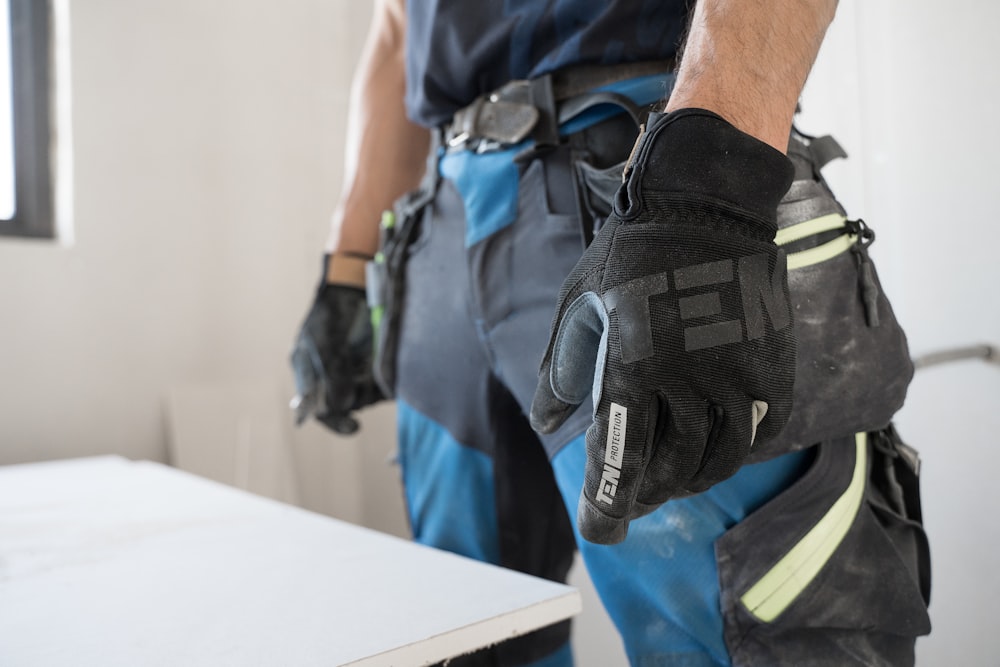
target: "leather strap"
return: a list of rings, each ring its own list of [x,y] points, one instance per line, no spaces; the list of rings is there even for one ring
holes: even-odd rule
[[[597,103],[610,102],[621,104],[623,97],[610,93],[590,93],[596,88],[615,82],[648,75],[673,71],[673,60],[618,64],[620,65],[585,65],[562,70],[530,80],[513,80],[493,92],[478,97],[471,104],[456,112],[452,120],[444,129],[444,140],[449,147],[456,148],[482,141],[493,142],[500,145],[513,145],[532,135],[541,144],[554,144],[557,139],[557,124],[568,117],[563,108],[572,107],[578,111]],[[634,105],[622,105],[635,117]]]

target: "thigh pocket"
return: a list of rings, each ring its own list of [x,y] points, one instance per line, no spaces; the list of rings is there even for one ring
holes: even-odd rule
[[[486,249],[492,256],[491,261],[498,261],[497,253],[504,253],[509,262],[507,288],[511,291],[512,307],[520,310],[533,305],[546,310],[542,332],[546,333],[560,288],[585,248],[583,226],[573,188],[569,153],[563,146],[552,150],[524,167],[519,186],[519,220],[512,232],[512,236]]]
[[[811,469],[791,487],[724,535],[716,544],[726,641],[735,665],[912,665],[915,638],[930,632],[927,602],[929,595],[929,554],[920,519],[914,451],[899,443],[891,429],[823,442]]]

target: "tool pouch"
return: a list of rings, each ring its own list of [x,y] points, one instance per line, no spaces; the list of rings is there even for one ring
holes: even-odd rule
[[[393,210],[385,213],[382,220],[380,248],[374,260],[366,265],[366,283],[367,299],[372,315],[375,345],[373,367],[375,380],[387,398],[395,398],[397,355],[405,290],[405,268],[410,246],[417,237],[424,209],[434,197],[439,182],[438,163],[441,141],[436,132],[432,137],[424,178],[417,189],[408,193],[395,202]]]
[[[856,665],[913,665],[915,639],[932,631],[927,608],[931,590],[931,563],[927,537],[921,522],[918,454],[902,442],[891,425],[885,429],[838,438],[819,444],[811,465],[795,482],[726,532],[715,544],[725,639],[733,667],[785,665],[835,666]]]
[[[862,221],[849,220],[819,172],[830,159],[847,156],[831,137],[813,138],[794,130],[790,139],[788,154],[795,166],[795,180],[778,208],[779,231],[775,240],[787,256],[789,288],[797,343],[797,363],[792,416],[780,435],[754,449],[747,462],[756,462],[837,437],[885,428],[903,403],[913,370],[906,339],[880,283],[868,250],[875,233]],[[597,230],[611,209],[613,197],[621,183],[623,163],[601,169],[580,161],[576,166],[582,201]]]
[[[903,402],[914,371],[905,334],[898,323],[867,251],[875,234],[862,220],[849,220],[820,174],[820,168],[833,158],[847,156],[831,137],[812,138],[793,130],[788,153],[796,168],[795,181],[779,206],[777,243],[786,253],[798,357],[791,419],[779,436],[752,452],[749,462],[758,461],[844,435],[885,428]]]
[[[875,514],[906,565],[913,580],[918,583],[921,595],[926,605],[930,603],[931,583],[930,550],[928,540],[923,528],[922,509],[919,485],[921,462],[918,452],[904,443],[893,425],[886,428],[873,434],[873,456],[870,483],[869,502]]]

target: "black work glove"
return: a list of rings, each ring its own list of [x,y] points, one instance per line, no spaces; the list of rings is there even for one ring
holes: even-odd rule
[[[588,541],[611,544],[624,540],[629,521],[650,512],[668,499],[698,493],[736,473],[753,446],[777,435],[790,417],[795,366],[795,344],[789,302],[785,256],[774,243],[777,205],[791,183],[793,168],[787,157],[706,110],[686,109],[667,114],[651,114],[616,199],[614,212],[564,283],[531,411],[532,426],[543,434],[555,431],[592,390],[595,415],[586,436],[587,470],[577,515],[581,533]]]
[[[375,381],[372,370],[373,344],[373,331],[364,289],[357,287],[327,284],[323,282],[318,289],[314,301],[300,330],[290,358],[298,394],[291,402],[296,414],[296,423],[300,425],[311,415],[331,429],[343,435],[357,431],[358,423],[350,413],[384,398]]]

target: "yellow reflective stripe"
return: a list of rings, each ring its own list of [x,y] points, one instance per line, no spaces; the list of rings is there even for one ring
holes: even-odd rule
[[[787,269],[791,270],[805,267],[825,261],[849,250],[856,242],[856,235],[845,234],[821,245],[798,252],[789,254],[787,258]]]
[[[846,218],[837,212],[802,222],[777,231],[775,243],[780,246],[795,242],[808,237],[828,231],[845,228]],[[791,270],[813,265],[830,259],[848,250],[857,241],[855,236],[845,234],[828,242],[812,248],[789,254],[787,258],[787,269]]]
[[[797,241],[810,236],[835,229],[845,227],[846,218],[842,215],[834,213],[812,219],[778,230],[775,239],[775,243],[780,246]]]
[[[750,613],[762,622],[770,622],[777,618],[802,592],[821,570],[845,537],[860,507],[864,495],[867,466],[867,435],[859,432],[856,436],[856,463],[851,481],[847,489],[835,502],[823,517],[782,559],[763,576],[741,597],[741,601]]]

